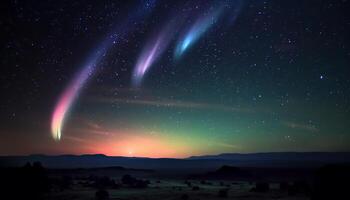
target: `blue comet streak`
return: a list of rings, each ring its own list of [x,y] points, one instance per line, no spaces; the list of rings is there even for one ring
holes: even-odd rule
[[[180,38],[176,46],[174,54],[175,59],[179,59],[183,54],[209,30],[212,25],[214,25],[219,18],[225,17],[227,22],[227,27],[231,26],[236,20],[239,13],[243,6],[243,0],[230,0],[228,1],[217,1],[220,3],[216,7],[211,9],[207,11],[208,14],[199,17],[189,29]]]
[[[178,58],[189,48],[197,41],[198,41],[201,36],[206,32],[207,32],[209,28],[213,25],[221,14],[223,9],[219,8],[214,12],[204,17],[198,19],[195,23],[180,40],[180,41],[176,47],[175,54],[175,58]]]

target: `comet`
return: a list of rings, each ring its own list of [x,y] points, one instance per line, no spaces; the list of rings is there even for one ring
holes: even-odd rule
[[[218,10],[198,19],[182,37],[181,37],[175,50],[175,58],[179,58],[182,54],[196,42],[197,42],[202,35],[207,32],[210,27],[215,24],[216,21],[221,14],[222,13],[222,9],[218,9]]]
[[[73,79],[73,80],[66,89],[61,96],[55,108],[52,118],[51,129],[52,135],[54,139],[59,140],[61,139],[61,133],[66,114],[67,114],[75,99],[77,98],[78,94],[82,87],[88,79],[91,74],[93,73],[94,69],[95,68],[91,65],[87,65],[82,71],[78,73],[77,77]]]
[[[117,25],[109,35],[108,33],[105,39],[93,53],[89,56],[87,60],[81,69],[71,81],[65,89],[59,98],[52,115],[51,124],[51,133],[53,138],[58,141],[61,140],[62,134],[62,129],[66,120],[68,114],[75,102],[78,97],[81,90],[84,86],[88,82],[89,78],[93,76],[99,63],[103,58],[111,47],[119,40],[131,31],[135,29],[136,23],[135,22],[139,21],[147,16],[153,9],[155,5],[155,0],[145,0],[147,1],[142,1],[135,11],[128,15],[127,19],[122,23]]]
[[[235,0],[237,1],[232,0],[227,2],[223,1],[219,1],[221,3],[214,7],[210,7],[203,15],[199,15],[192,25],[185,32],[179,39],[175,48],[174,55],[174,59],[178,59],[202,37],[205,33],[209,31],[211,27],[215,25],[217,21],[224,17],[227,22],[227,27],[231,26],[236,20],[239,13],[242,7],[243,2],[240,0]]]
[[[165,28],[153,38],[151,39],[142,51],[138,59],[133,72],[132,79],[133,85],[137,87],[141,84],[142,80],[146,73],[150,68],[152,64],[154,64],[157,60],[167,48],[171,40],[174,33],[174,31],[170,28],[174,25],[170,22],[169,24],[165,26]]]

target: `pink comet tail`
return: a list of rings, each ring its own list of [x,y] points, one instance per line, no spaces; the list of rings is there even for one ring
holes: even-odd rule
[[[56,105],[52,118],[51,125],[51,129],[52,135],[55,140],[60,140],[61,138],[61,133],[64,122],[65,117],[68,112],[68,110],[71,106],[75,99],[78,95],[81,88],[87,80],[92,73],[93,69],[94,68],[90,65],[86,67],[85,67],[71,83],[64,92],[61,96],[57,104]]]

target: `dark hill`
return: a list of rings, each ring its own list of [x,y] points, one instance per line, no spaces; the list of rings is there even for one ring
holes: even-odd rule
[[[99,154],[95,155],[62,155],[56,156],[40,155],[18,156],[0,156],[0,166],[23,166],[25,163],[30,162],[38,161],[48,168],[96,168],[116,166],[120,166],[128,168],[143,169],[208,169],[213,170],[225,165],[240,167],[261,167],[292,168],[319,167],[326,164],[343,163],[350,163],[350,153],[344,152],[337,153],[321,152],[311,152],[303,153],[283,152],[281,153],[265,153],[243,154],[224,154],[209,156],[197,156],[184,159],[160,158],[121,157],[119,156],[107,156]],[[220,169],[224,171],[228,169]]]

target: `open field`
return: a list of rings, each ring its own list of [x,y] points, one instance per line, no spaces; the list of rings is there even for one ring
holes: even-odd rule
[[[110,199],[119,200],[191,200],[242,199],[249,200],[262,199],[309,200],[337,199],[348,194],[348,180],[350,180],[350,165],[341,161],[341,156],[336,163],[333,156],[331,161],[324,159],[323,163],[328,162],[331,164],[318,164],[317,166],[306,163],[302,166],[302,159],[288,163],[283,160],[278,162],[274,159],[265,159],[258,162],[254,160],[248,163],[261,163],[265,165],[245,166],[230,165],[234,162],[243,164],[235,160],[206,159],[198,160],[127,158],[113,158],[97,156],[73,156],[43,157],[33,156],[19,162],[8,162],[0,168],[0,185],[8,199],[63,200],[106,200]],[[83,167],[90,163],[104,164],[102,167]],[[109,162],[125,163],[125,165],[115,165],[105,166]],[[51,165],[59,165],[65,167],[53,167]],[[41,161],[32,161],[40,157]],[[51,167],[45,167],[48,162]],[[26,164],[22,165],[25,160]]]
[[[269,192],[260,193],[251,191],[255,186],[253,183],[243,182],[213,181],[208,182],[213,185],[203,184],[199,181],[190,181],[191,186],[188,186],[184,181],[174,180],[162,180],[158,184],[156,180],[152,181],[148,188],[142,188],[138,189],[134,188],[130,188],[108,189],[109,197],[111,199],[126,200],[143,200],[162,199],[166,200],[179,199],[190,199],[203,200],[208,199],[212,200],[225,198],[232,199],[244,199],[248,200],[259,199],[299,199],[310,199],[305,195],[298,195],[290,196],[287,191],[281,191],[278,184],[271,184]],[[95,194],[97,190],[94,188],[84,187],[78,184],[68,190],[62,191],[58,191],[49,195],[49,199],[82,199],[80,200],[95,199]],[[227,197],[220,196],[219,192],[224,190],[228,190]],[[193,188],[198,187],[198,190]]]

